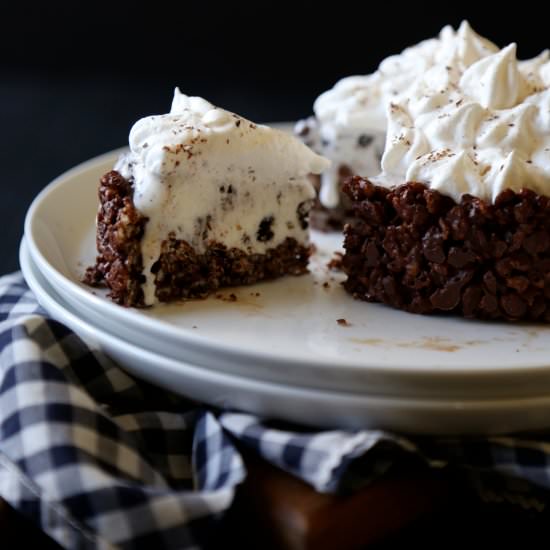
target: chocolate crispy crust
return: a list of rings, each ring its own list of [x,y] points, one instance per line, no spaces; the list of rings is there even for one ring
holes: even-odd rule
[[[345,183],[344,190],[352,201],[356,220],[346,226],[342,267],[348,277],[344,288],[356,298],[373,302],[380,302],[414,313],[448,312],[470,318],[491,319],[550,321],[550,199],[525,189],[518,192],[507,190],[499,194],[493,205],[469,195],[464,195],[459,203],[419,183],[410,182],[392,189],[386,189],[356,175]]]
[[[211,241],[203,254],[198,254],[192,246],[184,240],[179,240],[171,233],[162,244],[159,259],[153,266],[157,299],[162,302],[205,297],[219,288],[241,285],[246,285],[287,275],[299,275],[307,273],[307,266],[311,250],[294,239],[288,238],[277,246],[267,250],[265,254],[250,254],[241,249],[227,247],[221,243]],[[93,286],[107,286],[110,290],[109,297],[116,303],[127,306],[141,307],[145,304],[142,286],[144,279],[140,244],[147,221],[136,209],[132,201],[133,190],[132,185],[116,171],[112,171],[101,177],[99,189],[100,206],[97,218],[97,245],[98,253],[96,264],[87,270],[84,281]]]
[[[109,297],[115,302],[125,306],[143,305],[144,297],[141,285],[146,280],[142,274],[143,267],[140,244],[144,231],[147,219],[138,212],[133,203],[133,190],[130,183],[116,171],[110,171],[101,178],[98,191],[100,203],[97,218],[96,242],[98,253],[95,265],[88,268],[84,277],[84,282],[92,286],[107,286],[110,290]]]

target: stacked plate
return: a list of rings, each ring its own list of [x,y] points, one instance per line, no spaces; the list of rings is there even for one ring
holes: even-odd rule
[[[449,317],[421,317],[351,299],[341,288],[342,275],[331,271],[325,266],[340,245],[339,236],[313,234],[318,249],[310,265],[311,274],[248,287],[227,289],[208,299],[141,310],[120,307],[110,302],[103,292],[80,283],[85,268],[93,263],[95,255],[95,222],[98,177],[111,168],[119,153],[115,151],[83,164],[59,177],[39,194],[28,211],[20,256],[23,273],[42,306],[55,318],[67,325],[91,344],[100,347],[131,373],[198,401],[316,426],[357,428],[363,427],[420,433],[495,433],[550,427],[550,327],[475,322]]]

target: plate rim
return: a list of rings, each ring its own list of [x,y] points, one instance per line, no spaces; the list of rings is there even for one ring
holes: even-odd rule
[[[155,360],[160,359],[171,368],[177,369],[183,366],[192,368],[216,377],[241,380],[249,384],[264,386],[271,386],[298,393],[327,394],[354,400],[367,398],[377,403],[385,402],[394,404],[405,403],[413,403],[421,408],[444,404],[456,408],[460,406],[473,407],[488,405],[495,407],[516,402],[520,405],[526,402],[550,403],[550,393],[519,398],[475,399],[451,398],[436,399],[423,397],[418,398],[365,394],[355,394],[351,392],[336,391],[298,386],[289,386],[275,382],[260,380],[252,380],[248,377],[225,373],[206,368],[192,363],[161,355],[157,352],[145,349],[119,336],[111,334],[91,322],[81,318],[70,306],[66,305],[54,289],[48,288],[48,281],[39,281],[39,276],[33,270],[39,271],[28,251],[28,244],[24,237],[20,243],[19,255],[25,280],[35,295],[38,287],[40,297],[46,296],[48,303],[55,303],[57,308],[73,322],[94,336],[99,336],[103,340],[115,343],[127,349],[131,349],[134,354],[145,354],[151,359]]]
[[[149,331],[153,330],[164,338],[168,335],[171,340],[193,348],[202,350],[207,349],[223,355],[229,354],[236,358],[243,358],[248,361],[260,361],[267,362],[275,366],[291,363],[299,368],[308,365],[327,369],[334,368],[334,359],[309,361],[303,358],[282,357],[276,353],[245,350],[238,346],[217,342],[210,337],[197,334],[159,319],[152,319],[130,309],[124,308],[86,290],[59,271],[48,261],[33,238],[35,221],[37,213],[49,195],[78,175],[102,164],[113,161],[128,147],[122,147],[102,154],[85,161],[62,173],[41,190],[32,202],[25,216],[24,233],[31,257],[41,272],[46,272],[63,287],[68,287],[73,294],[85,300],[94,309],[122,322],[130,320],[137,329]],[[451,381],[456,377],[478,379],[505,375],[510,377],[537,374],[550,369],[550,360],[520,364],[497,370],[482,364],[467,366],[449,365],[443,369],[435,365],[416,365],[412,367],[399,364],[383,364],[368,363],[362,365],[347,363],[342,367],[350,370],[367,369],[374,374],[389,377],[405,376],[417,379],[436,376]],[[521,373],[514,374],[514,369],[521,369]]]
[[[324,429],[386,429],[401,433],[455,436],[467,434],[478,435],[492,435],[508,433],[510,424],[519,430],[518,419],[528,418],[529,429],[542,429],[547,427],[548,415],[519,415],[517,412],[550,411],[550,394],[523,398],[501,399],[463,400],[399,398],[370,395],[356,395],[349,393],[288,386],[217,372],[212,372],[195,365],[164,357],[157,353],[144,350],[85,321],[69,308],[65,308],[60,297],[55,295],[55,290],[47,288],[47,280],[39,281],[44,277],[33,263],[23,237],[20,248],[20,259],[25,279],[38,300],[39,296],[48,303],[52,302],[63,311],[63,323],[68,315],[75,324],[88,330],[102,348],[106,340],[123,347],[126,353],[144,355],[157,362],[155,367],[159,368],[158,358],[162,361],[160,368],[167,369],[173,374],[174,370],[186,369],[184,376],[195,376],[195,384],[208,384],[209,380],[219,385],[233,384],[229,391],[242,392],[243,388],[252,395],[259,393],[270,401],[270,417],[278,417],[285,420]],[[322,424],[316,416],[297,419],[295,415],[305,407],[317,406],[328,399],[338,400],[338,405],[334,404]],[[285,398],[293,400],[292,412],[273,413],[273,399]],[[262,413],[246,405],[243,410],[232,406],[230,412],[261,415]],[[211,398],[210,405],[220,407],[228,403],[227,397]],[[129,370],[132,376],[140,378],[139,369],[132,370],[115,361],[124,370]],[[386,425],[371,425],[370,416],[373,421]],[[343,412],[346,408],[353,408],[353,413]],[[43,293],[37,292],[37,285],[44,289]],[[476,420],[480,415],[484,415],[481,423]],[[70,330],[80,335],[71,325]],[[50,313],[48,307],[40,303]],[[470,429],[462,428],[469,424]],[[399,423],[400,427],[391,426]]]

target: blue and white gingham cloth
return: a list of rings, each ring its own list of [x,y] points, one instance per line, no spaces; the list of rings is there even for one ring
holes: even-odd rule
[[[92,349],[60,323],[51,320],[38,304],[19,273],[0,278],[0,496],[65,548],[206,548],[224,512],[231,506],[237,485],[246,478],[246,470],[235,441],[325,493],[355,489],[383,473],[404,454],[415,455],[432,467],[454,466],[467,473],[485,499],[507,500],[541,511],[546,505],[546,494],[550,486],[550,433],[527,437],[500,437],[465,439],[406,438],[378,431],[305,431],[301,429],[273,427],[268,422],[248,414],[210,410],[130,377],[99,350]]]

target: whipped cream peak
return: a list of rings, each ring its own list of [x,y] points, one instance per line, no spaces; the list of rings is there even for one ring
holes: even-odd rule
[[[481,36],[472,29],[468,21],[464,20],[460,25],[456,33],[456,51],[451,53],[451,57],[454,57],[466,66],[468,66],[480,59],[498,51],[498,47],[493,43],[487,39]]]
[[[436,65],[416,80],[407,92],[394,99],[388,108],[388,130],[382,163],[382,173],[375,178],[377,183],[390,186],[397,182],[418,181],[458,200],[465,192],[492,202],[504,189],[530,188],[539,193],[550,196],[550,95],[549,85],[550,67],[548,52],[544,52],[532,60],[517,62],[516,45],[512,43],[501,50],[476,60],[468,66],[464,58],[445,61],[446,65]]]
[[[129,141],[131,151],[150,172],[162,177],[196,170],[196,159],[207,154],[215,153],[218,164],[229,165],[233,163],[232,159],[246,158],[252,160],[256,154],[265,158],[266,174],[269,169],[279,172],[286,171],[301,176],[310,173],[318,174],[328,167],[329,162],[287,133],[258,124],[223,109],[217,108],[202,98],[185,96],[176,88],[170,114],[146,117],[135,123],[130,132]],[[285,164],[276,166],[280,159],[275,160],[276,155],[266,155],[268,151],[285,157]]]
[[[173,114],[181,114],[186,111],[188,111],[203,115],[212,110],[216,109],[215,106],[203,98],[195,96],[188,96],[182,93],[178,86],[174,90],[174,95],[171,106],[170,113]]]
[[[538,55],[533,58],[526,60],[518,61],[518,64],[522,72],[527,78],[532,75],[543,65],[550,60],[550,49],[545,49]]]
[[[525,80],[525,86],[526,88],[525,95],[533,94],[542,91],[550,86],[550,50],[546,49],[537,56],[531,59],[517,62],[519,69]]]
[[[380,118],[377,106],[381,93],[377,86],[381,79],[380,74],[374,74],[365,76],[350,76],[341,80],[330,90],[320,95],[314,103],[314,111],[318,120],[322,123],[330,122],[336,127],[361,127],[365,125],[370,128],[384,129],[384,122]]]
[[[459,84],[464,93],[485,108],[496,109],[505,109],[516,105],[518,101],[522,99],[524,85],[522,77],[519,71],[516,55],[516,43],[512,44],[492,55],[479,60],[467,68],[460,79]]]

